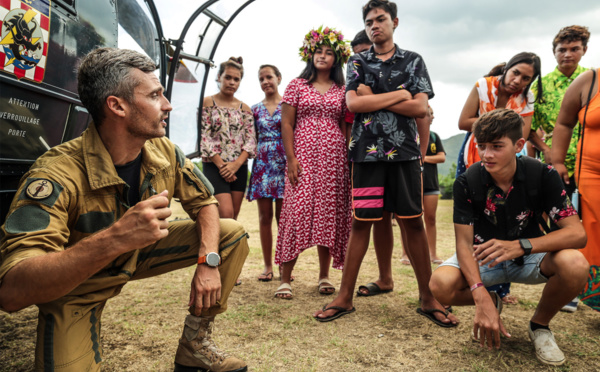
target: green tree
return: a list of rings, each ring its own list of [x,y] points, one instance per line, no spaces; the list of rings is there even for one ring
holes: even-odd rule
[[[452,199],[453,191],[453,184],[454,184],[457,165],[453,162],[447,174],[439,176],[439,180],[441,195],[441,199]]]

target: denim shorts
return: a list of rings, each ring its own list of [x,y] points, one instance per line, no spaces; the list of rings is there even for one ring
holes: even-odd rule
[[[508,283],[538,284],[547,282],[549,278],[541,273],[540,264],[547,253],[538,253],[524,256],[524,265],[519,265],[511,260],[503,262],[491,268],[489,267],[489,263],[480,267],[480,273],[483,284],[487,287],[495,284]],[[460,269],[456,253],[452,257],[442,263],[439,267],[446,266],[451,266]]]

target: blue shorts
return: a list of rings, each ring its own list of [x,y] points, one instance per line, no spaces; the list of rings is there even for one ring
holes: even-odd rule
[[[523,265],[518,265],[512,260],[503,262],[491,268],[489,267],[489,263],[480,267],[480,273],[483,284],[487,287],[492,285],[504,283],[512,283],[535,284],[546,283],[549,278],[541,273],[540,264],[547,253],[538,253],[525,256]],[[456,253],[452,257],[442,263],[439,267],[448,266],[460,268]]]

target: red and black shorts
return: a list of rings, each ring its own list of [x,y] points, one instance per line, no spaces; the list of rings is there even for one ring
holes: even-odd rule
[[[354,216],[357,220],[373,221],[382,219],[384,210],[393,213],[399,218],[410,218],[419,217],[422,213],[422,174],[421,161],[417,159],[412,161],[392,162],[374,162],[352,163],[352,204]]]

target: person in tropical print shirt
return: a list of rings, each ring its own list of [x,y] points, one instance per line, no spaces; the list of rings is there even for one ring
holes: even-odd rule
[[[586,245],[586,233],[568,196],[558,173],[553,167],[528,157],[516,157],[526,143],[522,133],[523,118],[513,110],[502,108],[484,114],[472,125],[481,161],[474,164],[454,182],[454,222],[456,238],[456,254],[438,267],[432,275],[430,287],[438,300],[445,305],[459,306],[476,305],[471,336],[483,346],[500,348],[500,334],[511,338],[500,317],[502,302],[497,292],[488,292],[486,288],[497,283],[514,282],[529,284],[545,284],[542,296],[528,326],[528,332],[538,359],[545,364],[562,365],[566,359],[549,328],[549,323],[562,307],[583,289],[587,281],[589,264],[579,249]],[[559,228],[544,235],[539,222],[544,211]],[[536,199],[529,190],[535,187],[537,191]]]
[[[395,3],[384,0],[371,0],[363,8],[363,18],[366,32],[373,45],[369,50],[355,55],[349,60],[347,70],[346,98],[349,109],[356,113],[352,128],[349,146],[352,169],[352,193],[354,217],[339,295],[328,305],[313,314],[317,321],[331,321],[356,310],[352,305],[352,298],[360,266],[368,247],[371,228],[374,222],[382,219],[385,211],[393,213],[398,223],[411,237],[406,248],[417,279],[421,302],[416,311],[442,327],[456,326],[458,322],[455,316],[447,312],[433,296],[428,287],[431,271],[427,239],[422,218],[421,146],[416,118],[422,119],[427,115],[428,101],[434,95],[425,63],[419,54],[398,48],[393,39],[394,29],[398,26],[397,7]],[[422,124],[427,130],[423,138],[428,138],[428,123],[423,120]]]

